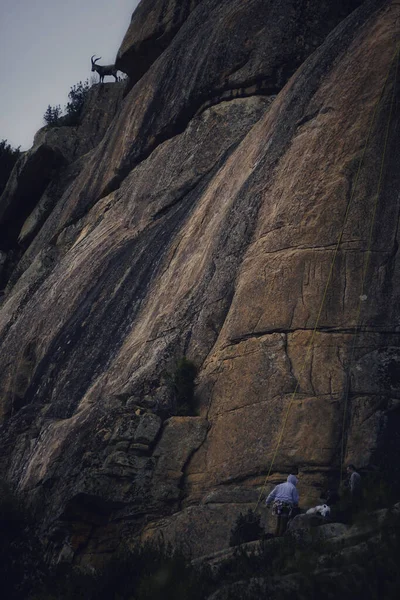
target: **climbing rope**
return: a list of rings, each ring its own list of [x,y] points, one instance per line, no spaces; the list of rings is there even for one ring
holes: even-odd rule
[[[364,255],[361,285],[361,291],[358,302],[356,324],[354,332],[349,362],[347,369],[347,378],[344,399],[341,442],[340,481],[343,479],[343,469],[345,449],[345,431],[347,415],[350,384],[350,373],[354,358],[357,336],[360,330],[360,325],[362,306],[367,297],[365,287],[367,274],[371,257],[371,252],[374,231],[375,227],[377,210],[382,190],[383,176],[388,144],[390,128],[392,120],[394,104],[397,86],[397,78],[399,66],[400,48],[400,43],[391,64],[391,68],[394,61],[396,62],[394,80],[391,99],[389,115],[385,133],[384,146],[381,161],[379,177],[370,227],[366,253]]]
[[[360,160],[352,192],[348,201],[341,230],[335,247],[323,295],[312,334],[307,345],[307,350],[302,364],[297,382],[286,411],[282,426],[267,475],[259,495],[255,510],[256,512],[259,505],[281,444],[290,412],[299,389],[299,382],[309,358],[327,296],[332,277],[337,255],[339,251],[347,222],[351,206],[357,190],[358,183],[367,149],[369,145],[379,106],[383,97],[389,78],[393,64],[398,58],[400,50],[400,43],[393,56],[380,94],[374,108],[366,140]],[[377,198],[379,197],[382,183],[383,175],[384,158],[386,153],[390,123],[389,122],[386,134],[383,158],[381,165]],[[363,268],[363,287],[365,282],[365,275],[368,268],[369,258]],[[375,221],[378,200],[376,199],[373,214],[373,220]],[[369,246],[372,242],[373,225],[371,224],[369,240]],[[363,294],[361,292],[359,305],[361,314],[361,305]],[[390,116],[390,122],[393,109],[393,103],[394,96],[392,96],[392,104]],[[342,434],[342,449],[343,447],[343,436]],[[342,459],[341,461],[341,471],[342,469]],[[396,82],[393,89],[395,90]]]

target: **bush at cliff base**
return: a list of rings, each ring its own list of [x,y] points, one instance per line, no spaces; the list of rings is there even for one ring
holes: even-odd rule
[[[2,597],[8,600],[25,599],[37,587],[41,585],[45,577],[46,570],[43,559],[43,550],[35,533],[34,522],[22,501],[14,495],[8,485],[0,480],[0,577]]]

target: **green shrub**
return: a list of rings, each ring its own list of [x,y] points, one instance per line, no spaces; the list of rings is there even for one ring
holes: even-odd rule
[[[192,567],[189,560],[179,551],[173,552],[171,548],[157,547],[147,544],[130,549],[126,547],[113,557],[107,566],[96,573],[91,574],[73,566],[67,565],[62,569],[58,567],[54,569],[52,576],[40,590],[36,591],[33,600],[126,600],[202,600],[208,597],[215,587],[213,576],[209,569]]]
[[[48,107],[43,117],[45,122],[47,126],[52,127],[60,126],[61,124],[61,118],[62,112],[61,107],[60,105],[52,107],[49,104]]]
[[[89,80],[83,82],[81,81],[73,86],[72,86],[68,95],[69,100],[65,108],[66,114],[63,118],[63,124],[68,126],[77,125],[80,123],[82,112],[87,96],[91,86]]]
[[[230,561],[224,561],[215,572],[207,566],[194,566],[181,551],[173,551],[171,547],[144,545],[133,548],[123,547],[106,566],[96,572],[69,564],[61,564],[51,567],[44,567],[44,550],[35,536],[35,524],[24,504],[5,484],[0,482],[0,575],[3,597],[13,600],[206,600],[217,590],[223,590],[219,598],[233,600],[253,600],[266,597],[309,599],[318,597],[334,600],[361,598],[365,600],[397,600],[400,588],[398,557],[400,553],[400,517],[396,509],[388,511],[386,520],[380,524],[380,533],[361,546],[356,545],[353,552],[330,546],[329,542],[316,539],[299,545],[289,536],[260,542],[249,550],[243,547],[236,547]],[[262,535],[259,517],[249,510],[246,515],[240,515],[234,527],[242,541],[250,541],[249,526],[252,534]],[[295,591],[285,583],[286,576],[296,585]]]
[[[37,600],[207,600],[215,590],[228,586],[228,595],[218,597],[234,600],[255,600],[266,597],[307,599],[320,598],[343,600],[358,598],[365,600],[393,600],[398,597],[400,578],[398,568],[398,557],[400,552],[399,521],[397,514],[394,510],[381,532],[379,539],[367,544],[362,554],[332,551],[326,543],[318,540],[299,546],[290,538],[273,539],[260,543],[257,552],[240,547],[236,549],[230,561],[224,561],[218,570],[213,574],[210,568],[196,567],[180,552],[173,552],[171,548],[157,547],[146,545],[131,549],[125,548],[104,568],[96,574],[85,574],[78,568],[66,565],[64,570],[56,569],[51,580],[33,597]],[[293,577],[296,584],[295,594],[290,585],[286,590],[284,576]],[[324,554],[323,569],[317,561]],[[270,597],[271,589],[277,594]]]
[[[260,524],[260,515],[258,515],[250,508],[247,513],[244,515],[240,513],[231,531],[229,545],[232,547],[241,544],[261,539],[265,533]]]
[[[2,590],[3,597],[9,600],[24,600],[32,590],[41,582],[45,575],[45,568],[43,558],[43,549],[36,535],[34,523],[29,512],[23,502],[12,491],[4,481],[0,481],[0,580],[2,584]]]
[[[81,81],[72,86],[68,95],[69,100],[64,109],[64,115],[60,105],[53,107],[49,105],[43,117],[47,127],[72,126],[79,125],[81,121],[82,111],[89,91],[91,87],[91,84],[88,79],[83,82]]]
[[[245,589],[232,590],[229,595],[230,600],[257,599],[263,597],[269,597],[268,593],[273,588],[277,598],[293,598],[293,589],[285,589],[285,584],[279,588],[279,581],[289,580],[296,581],[295,597],[299,600],[314,598],[325,598],[333,600],[344,600],[358,598],[365,600],[393,600],[399,598],[400,586],[400,573],[398,567],[398,557],[400,553],[400,516],[396,510],[391,510],[377,537],[367,541],[361,548],[356,545],[353,553],[351,546],[342,553],[340,548],[330,546],[329,542],[317,538],[299,546],[289,537],[262,541],[257,552],[243,547],[238,548],[231,560],[222,565],[218,573],[218,580],[229,583],[245,580],[248,584]],[[252,589],[253,582],[258,582],[260,590]]]

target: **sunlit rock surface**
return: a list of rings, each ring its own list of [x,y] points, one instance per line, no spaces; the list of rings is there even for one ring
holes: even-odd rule
[[[290,472],[299,473],[299,489],[303,505],[314,503],[324,485],[338,485],[341,458],[368,468],[398,456],[399,340],[398,190],[399,108],[393,100],[398,7],[395,2],[309,3],[307,11],[294,2],[236,1],[162,2],[142,1],[118,54],[134,84],[118,108],[105,134],[91,152],[77,159],[79,167],[34,235],[11,276],[0,310],[2,451],[1,472],[38,507],[55,556],[68,538],[77,562],[96,562],[130,539],[162,539],[179,544],[183,539],[194,556],[226,548],[235,516],[251,507]],[[198,417],[175,416],[165,375],[184,354],[197,365]],[[143,52],[165,31],[165,41],[144,64]],[[268,484],[263,487],[285,422],[285,429]],[[174,27],[168,15],[177,15]]]

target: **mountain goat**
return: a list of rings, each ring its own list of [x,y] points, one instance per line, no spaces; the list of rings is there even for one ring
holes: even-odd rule
[[[120,80],[117,75],[118,70],[115,65],[111,65],[101,66],[94,63],[102,58],[100,57],[93,60],[95,55],[91,57],[92,66],[91,71],[96,71],[99,75],[100,79],[100,83],[102,83],[105,76],[114,76],[116,82]]]

